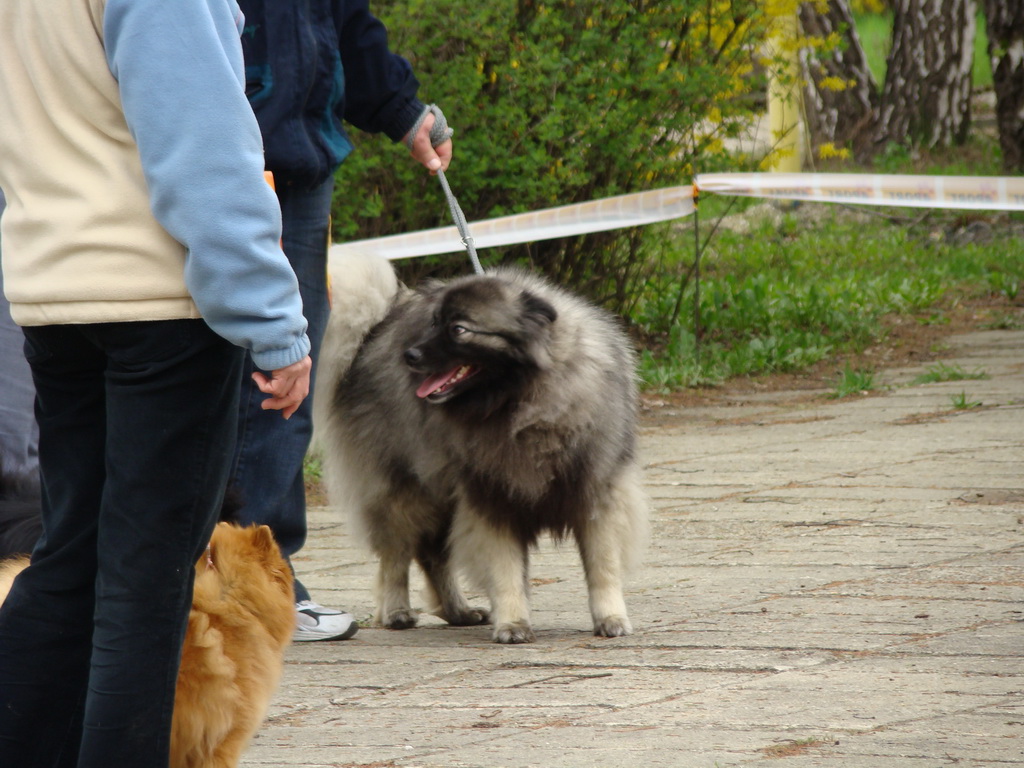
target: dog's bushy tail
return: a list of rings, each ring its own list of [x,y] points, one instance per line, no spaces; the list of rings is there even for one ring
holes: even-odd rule
[[[332,303],[330,317],[317,366],[317,385],[314,400],[314,423],[318,434],[324,424],[335,387],[351,365],[364,338],[370,330],[386,316],[400,291],[401,287],[391,263],[384,258],[362,254],[347,254],[330,262],[329,272]],[[314,434],[314,446],[321,442],[319,435]]]

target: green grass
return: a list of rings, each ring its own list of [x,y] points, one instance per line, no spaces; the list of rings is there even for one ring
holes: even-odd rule
[[[985,330],[1019,330],[1024,328],[1024,316],[1010,312],[998,312],[989,320],[981,324],[980,327]]]
[[[983,215],[933,212],[916,219],[891,219],[863,213],[853,214],[844,207],[808,204],[783,215],[781,223],[766,219],[746,233],[719,229],[710,240],[703,257],[700,296],[701,339],[698,346],[693,316],[694,280],[679,280],[693,259],[692,233],[678,231],[664,236],[662,260],[631,317],[642,337],[641,376],[648,389],[660,391],[717,383],[727,378],[803,370],[822,360],[861,351],[885,338],[885,317],[899,315],[927,324],[944,324],[950,311],[967,301],[983,299],[998,311],[1020,296],[1013,287],[1024,281],[1024,250],[1006,215],[990,217],[991,238],[956,244],[948,234]],[[1007,307],[1001,326],[1008,325],[1015,314]]]
[[[886,60],[891,47],[892,13],[857,13],[855,17],[855,25],[868,61],[868,66],[879,88],[883,86],[886,69]],[[993,85],[991,67],[987,52],[987,38],[984,15],[979,12],[976,19],[973,72],[973,86],[975,90],[990,89]]]
[[[318,482],[322,481],[322,463],[320,457],[311,452],[305,456],[303,464],[303,471],[304,477],[307,482]]]
[[[940,362],[930,367],[911,382],[916,385],[920,384],[967,380],[981,380],[990,378],[983,370],[965,371],[960,365],[950,365]]]
[[[831,397],[838,398],[843,398],[855,395],[865,395],[875,389],[874,372],[860,369],[853,369],[848,362],[838,378]]]
[[[911,150],[907,147],[891,143],[873,158],[869,171],[879,173],[963,176],[968,175],[1003,176],[1002,158],[998,140],[991,135],[974,134],[964,144],[952,150],[945,148]],[[857,172],[846,165],[828,169],[842,172]]]
[[[982,401],[971,400],[964,390],[961,392],[950,396],[953,408],[957,410],[966,410],[982,406]]]
[[[855,26],[867,59],[868,67],[880,88],[884,80],[887,57],[891,46],[892,14],[862,13],[855,15]]]

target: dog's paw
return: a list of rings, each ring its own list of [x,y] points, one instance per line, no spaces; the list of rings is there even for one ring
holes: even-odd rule
[[[513,623],[506,623],[495,627],[493,634],[493,638],[495,642],[505,644],[513,644],[530,643],[535,641],[535,636],[533,631],[529,624],[522,622],[517,622]]]
[[[468,608],[454,615],[441,615],[450,625],[457,626],[473,626],[489,623],[489,613],[486,609]]]
[[[609,616],[595,621],[593,634],[596,636],[611,637],[618,637],[628,635],[632,633],[632,628],[628,619],[624,616]]]
[[[386,617],[382,619],[381,624],[387,628],[399,630],[415,627],[418,621],[418,612],[411,609],[399,609],[389,612]]]

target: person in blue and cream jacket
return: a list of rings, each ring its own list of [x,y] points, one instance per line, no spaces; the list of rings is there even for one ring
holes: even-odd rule
[[[14,320],[23,327],[35,387],[44,534],[0,610],[0,763],[6,766],[167,768],[176,676],[190,602],[193,567],[212,531],[227,483],[235,435],[244,356],[254,360],[263,407],[290,417],[309,391],[310,345],[295,276],[279,245],[281,222],[277,199],[263,178],[264,162],[260,129],[244,94],[244,67],[240,41],[243,19],[235,0],[5,0],[0,6],[0,187],[8,200],[1,225],[3,282]]]

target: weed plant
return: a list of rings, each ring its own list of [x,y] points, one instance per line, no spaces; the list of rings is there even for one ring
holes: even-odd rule
[[[982,401],[973,400],[967,395],[965,391],[960,391],[962,392],[950,396],[951,402],[954,409],[959,410],[966,410],[982,406]]]
[[[920,384],[968,380],[981,380],[989,378],[988,374],[982,370],[967,371],[958,365],[950,365],[940,362],[930,367],[911,382],[915,385]]]
[[[1017,314],[1008,311],[994,314],[991,319],[986,322],[982,323],[980,327],[985,330],[1018,330],[1024,328],[1024,318]]]
[[[874,379],[875,375],[873,372],[861,369],[854,369],[848,362],[839,376],[835,388],[832,394],[833,398],[842,398],[857,395],[867,394],[876,388]]]

